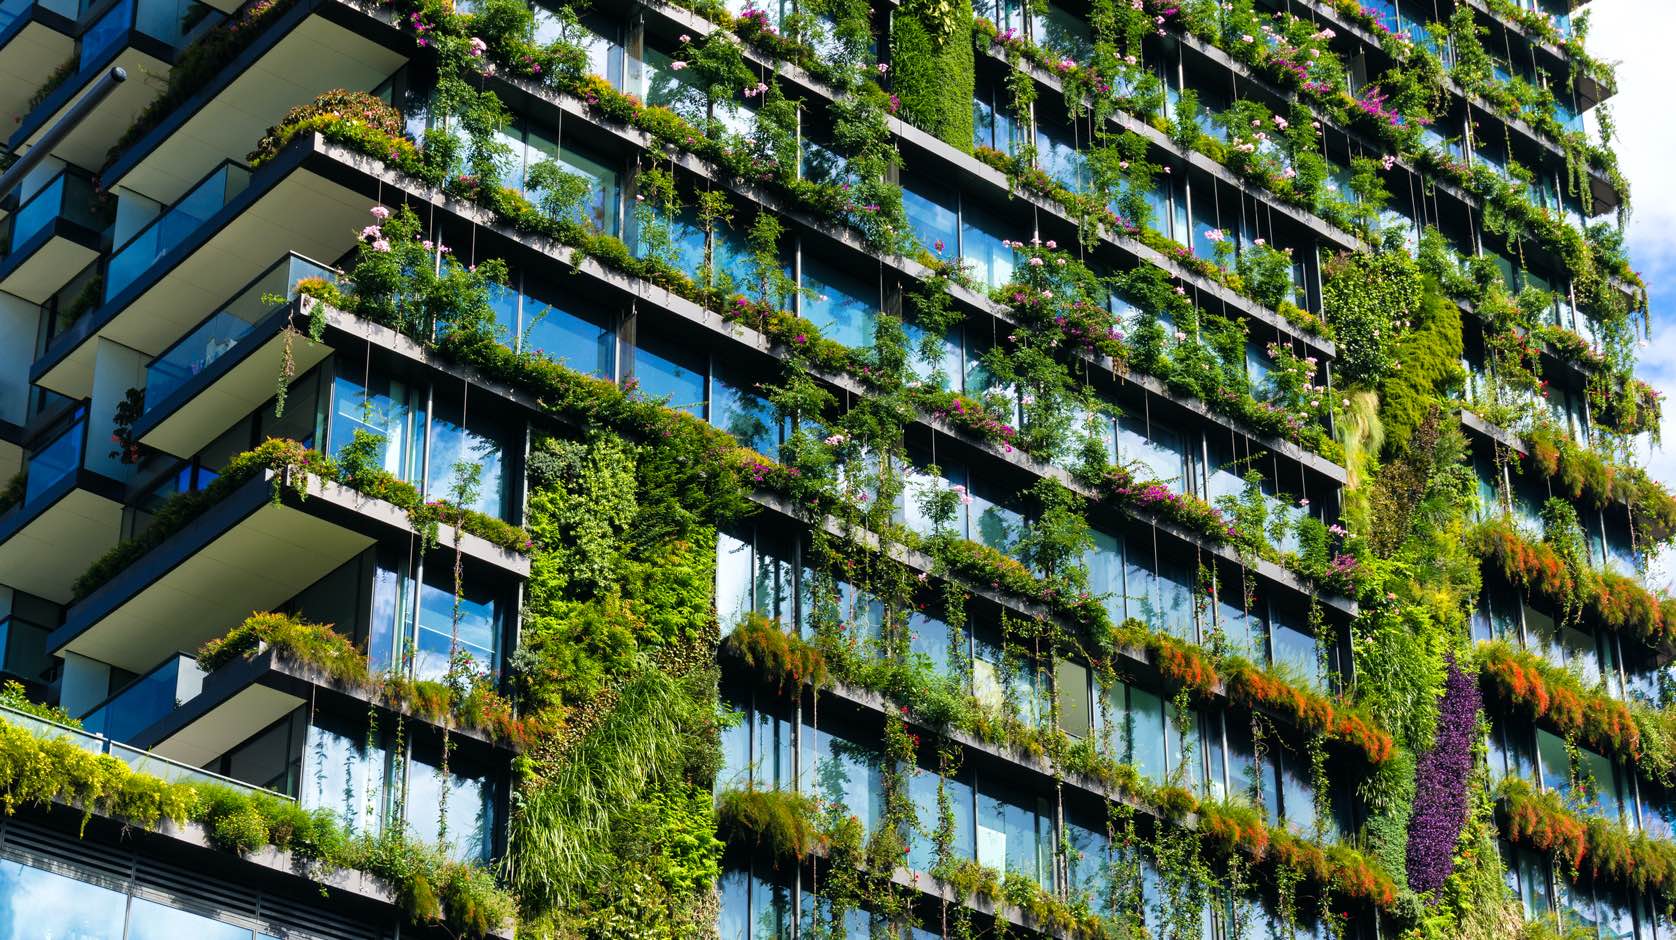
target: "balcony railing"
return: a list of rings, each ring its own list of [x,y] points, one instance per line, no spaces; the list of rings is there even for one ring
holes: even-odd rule
[[[315,277],[335,282],[336,273],[328,267],[296,254],[287,254],[229,301],[148,365],[145,392],[145,410],[149,411],[241,342],[270,314],[287,303],[298,281]]]
[[[64,479],[76,473],[83,461],[87,428],[87,416],[84,412],[28,459],[25,493],[22,505],[27,506]]]
[[[6,255],[16,251],[60,217],[94,232],[102,231],[111,219],[111,213],[102,208],[91,179],[66,169],[28,198],[12,217],[10,235],[5,246]]]
[[[204,674],[192,657],[185,654],[176,654],[108,698],[83,716],[83,726],[86,730],[118,740],[128,740],[201,693]]]
[[[31,10],[37,7],[60,16],[73,22],[78,18],[81,11],[79,0],[3,0],[0,4],[0,33],[4,32],[20,19],[28,16]]]
[[[104,736],[42,719],[11,707],[0,705],[0,720],[26,730],[41,739],[65,739],[89,752],[109,754],[128,764],[134,771],[170,781],[223,787],[275,799],[292,800],[289,796],[206,771],[113,741]]]
[[[216,10],[195,0],[119,0],[82,34],[78,70],[97,62],[130,32],[139,33],[159,41],[171,48],[181,47],[198,33],[225,17]]]
[[[136,280],[160,258],[188,237],[248,186],[252,171],[229,159],[222,163],[184,196],[133,236],[112,256],[106,273],[104,298],[107,302]]]

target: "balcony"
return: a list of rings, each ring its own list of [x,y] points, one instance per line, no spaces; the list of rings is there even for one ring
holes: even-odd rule
[[[181,653],[170,656],[149,672],[133,681],[82,716],[83,727],[88,731],[125,742],[132,742],[138,733],[199,694],[203,686],[204,674],[192,656]]]
[[[23,119],[33,94],[47,76],[73,55],[75,48],[74,32],[80,11],[80,0],[3,0],[0,4],[0,116]]]
[[[184,458],[199,452],[215,435],[273,395],[274,378],[280,371],[286,352],[285,327],[292,322],[293,307],[289,299],[298,281],[306,278],[337,279],[334,270],[298,255],[289,253],[147,366],[144,413],[132,431],[145,444]],[[290,353],[295,374],[303,374],[331,354],[330,346],[292,337]]]
[[[124,67],[132,78],[117,87],[100,106],[98,120],[84,122],[53,147],[53,155],[80,166],[100,166],[120,134],[157,95],[159,82],[167,77],[180,50],[226,17],[223,12],[195,0],[113,0],[83,11],[74,57],[63,64],[74,70],[25,115],[9,139],[7,148],[17,153],[29,148],[73,103],[81,98],[111,67]],[[26,85],[34,95],[43,77],[61,63],[55,61]]]
[[[91,393],[95,337],[104,337],[154,357],[164,353],[200,324],[206,310],[214,310],[251,283],[285,253],[293,250],[315,258],[337,258],[351,247],[377,194],[376,182],[325,153],[327,146],[318,136],[299,139],[255,172],[233,161],[225,161],[116,251],[109,263],[102,302],[53,339],[31,369],[31,381],[58,393],[83,398]]]
[[[274,610],[381,538],[417,538],[402,510],[342,486],[310,477],[307,498],[299,498],[282,476],[270,470],[244,484],[68,610],[65,623],[47,639],[53,653],[74,652],[135,672],[147,670],[180,649],[195,649],[257,610]],[[469,535],[460,537],[466,565],[487,567],[519,577],[528,575],[528,559]],[[444,526],[438,549],[452,562],[453,530]]]
[[[128,764],[134,771],[170,781],[224,787],[250,794],[260,794],[271,799],[288,800],[292,799],[283,794],[257,787],[123,744],[102,735],[45,720],[0,704],[0,721],[26,730],[41,739],[63,739],[89,752],[107,754]]]
[[[4,240],[4,255],[0,257],[0,289],[40,305],[98,257],[104,232],[114,217],[114,205],[96,193],[91,178],[67,168],[30,196],[8,217],[9,229]]]
[[[62,603],[70,599],[73,578],[100,554],[115,544],[120,531],[123,485],[86,468],[88,420],[84,409],[77,409],[76,417],[35,450],[26,462],[26,483],[22,501],[0,517],[0,584]]]
[[[224,64],[219,74],[130,145],[101,176],[110,188],[131,190],[165,203],[176,199],[224,157],[242,154],[292,106],[338,88],[358,89],[375,88],[401,66],[406,56],[392,51],[409,45],[387,21],[339,0],[301,0],[275,19],[258,23],[263,35]]]

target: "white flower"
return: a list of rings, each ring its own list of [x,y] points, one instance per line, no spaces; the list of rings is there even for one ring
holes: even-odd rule
[[[679,37],[679,41],[683,43],[687,43],[691,41],[690,35],[684,33]]]
[[[1266,243],[1265,239],[1261,238],[1256,238],[1254,241],[1254,245],[1259,246],[1264,246]]]
[[[1214,243],[1218,243],[1224,240],[1226,234],[1220,229],[1214,228],[1205,232],[1205,237],[1210,241]]]

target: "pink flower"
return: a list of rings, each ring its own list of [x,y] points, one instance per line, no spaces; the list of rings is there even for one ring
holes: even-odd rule
[[[469,54],[473,57],[480,57],[484,55],[487,49],[487,44],[483,39],[474,36],[469,39]]]
[[[361,230],[360,237],[364,239],[379,239],[382,235],[381,228],[377,225],[368,225]]]
[[[381,252],[388,252],[390,248],[389,242],[381,237],[372,242],[371,246],[373,250]]]
[[[381,221],[387,219],[391,213],[389,209],[381,205],[376,205],[369,210],[372,216]]]
[[[684,61],[677,60],[672,62],[670,67],[674,71],[679,71],[683,70],[687,67],[687,63]]]

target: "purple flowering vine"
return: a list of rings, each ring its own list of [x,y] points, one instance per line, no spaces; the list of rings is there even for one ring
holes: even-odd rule
[[[1409,886],[1421,894],[1440,888],[1452,871],[1454,850],[1466,821],[1468,806],[1467,780],[1472,770],[1472,754],[1481,697],[1476,677],[1460,669],[1451,655],[1448,662],[1444,696],[1440,699],[1436,735],[1432,747],[1420,757],[1416,770],[1416,797],[1409,825],[1406,864]]]

